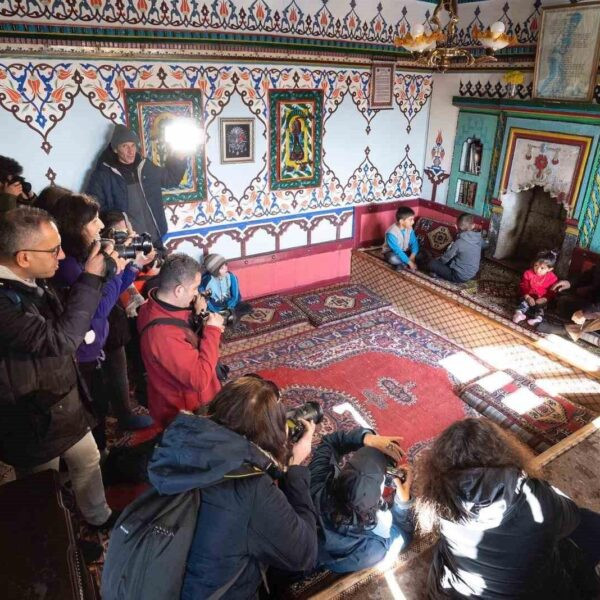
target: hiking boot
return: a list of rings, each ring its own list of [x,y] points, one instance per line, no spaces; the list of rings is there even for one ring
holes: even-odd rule
[[[512,319],[513,323],[519,323],[526,319],[526,315],[521,311],[517,310],[513,315]]]

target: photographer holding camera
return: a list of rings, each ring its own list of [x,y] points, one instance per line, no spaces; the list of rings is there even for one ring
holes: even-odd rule
[[[155,553],[156,563],[137,561],[139,571],[127,571],[124,578],[119,576],[129,553],[138,551],[138,545],[128,543],[127,535],[139,526],[139,516],[126,510],[111,538],[102,581],[102,596],[108,599],[129,597],[132,592],[147,597],[144,592],[160,587],[160,578],[183,576],[169,597],[190,600],[213,598],[243,599],[258,598],[258,590],[269,567],[293,572],[313,569],[317,554],[316,515],[310,495],[310,474],[308,468],[300,465],[310,454],[315,424],[303,420],[304,434],[290,449],[286,428],[286,410],[275,383],[253,374],[243,376],[225,385],[208,406],[207,417],[179,413],[164,433],[153,455],[148,468],[150,482],[161,497],[182,495],[192,490],[199,490],[200,500],[189,550],[183,549],[181,569],[173,567],[171,574],[160,570],[161,553]],[[158,526],[151,543],[164,549],[169,543],[170,531],[163,532]],[[187,520],[171,526],[171,531],[189,525]],[[154,598],[168,596],[157,593]]]
[[[31,186],[22,176],[23,167],[16,161],[8,157],[0,156],[0,213],[13,209],[20,205],[26,205],[31,206],[35,200],[35,194],[32,193]]]
[[[319,545],[318,566],[339,573],[353,572],[373,566],[385,558],[392,559],[411,542],[414,529],[410,488],[412,480],[412,470],[405,463],[400,470],[389,465],[399,465],[405,459],[399,444],[401,438],[376,435],[372,430],[359,428],[349,431],[339,431],[325,435],[315,451],[309,466],[311,477],[311,495],[318,513],[318,531]],[[340,467],[341,458],[352,452],[344,467]],[[385,474],[393,470],[393,475]]]
[[[158,278],[159,286],[149,291],[147,302],[139,308],[138,325],[142,358],[147,371],[148,408],[157,425],[164,428],[173,420],[180,410],[194,412],[209,403],[221,388],[217,372],[220,339],[224,328],[224,319],[219,313],[209,313],[205,321],[197,317],[207,309],[206,299],[197,292],[201,276],[201,265],[189,255],[174,253],[165,258]]]
[[[139,269],[150,258],[138,252],[135,259],[126,259],[118,254],[114,242],[102,241],[105,260],[105,279],[102,289],[102,297],[83,342],[79,347],[76,354],[81,373],[93,398],[98,420],[94,433],[100,451],[106,447],[105,429],[105,418],[108,411],[108,394],[106,390],[106,376],[104,372],[104,347],[109,331],[109,323],[108,318],[121,293],[131,285],[136,277]],[[81,194],[71,194],[63,196],[57,200],[52,209],[52,213],[56,220],[61,235],[65,258],[60,261],[58,270],[53,280],[58,288],[69,289],[82,273],[83,266],[92,246],[100,240],[100,232],[104,226],[99,217],[99,205],[89,197]]]

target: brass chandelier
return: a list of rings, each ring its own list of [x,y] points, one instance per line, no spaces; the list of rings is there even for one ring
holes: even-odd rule
[[[404,36],[395,38],[395,45],[411,52],[416,55],[418,64],[442,71],[446,71],[453,61],[458,61],[463,66],[471,66],[478,63],[497,60],[494,55],[496,51],[517,43],[516,36],[505,34],[505,25],[500,21],[495,22],[488,28],[482,31],[474,25],[471,36],[486,48],[485,55],[475,58],[468,48],[451,45],[455,35],[458,22],[458,13],[457,0],[439,0],[431,18],[431,32],[426,34],[423,25],[419,23],[412,26],[410,32]],[[444,11],[448,13],[449,19],[445,33],[440,20],[440,14]]]

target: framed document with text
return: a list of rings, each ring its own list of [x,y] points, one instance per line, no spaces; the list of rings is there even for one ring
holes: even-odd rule
[[[593,97],[597,76],[598,61],[600,49],[600,1],[584,4],[569,4],[543,8],[540,32],[538,38],[533,88],[533,97],[539,99],[569,101],[590,101]]]
[[[388,63],[374,62],[371,68],[370,91],[370,109],[389,109],[393,108],[394,66],[394,63]]]

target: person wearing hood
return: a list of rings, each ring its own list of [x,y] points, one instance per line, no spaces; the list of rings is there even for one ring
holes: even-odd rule
[[[183,178],[187,162],[186,158],[172,155],[167,158],[164,166],[159,166],[139,154],[139,137],[124,125],[116,124],[110,143],[101,155],[95,168],[91,175],[86,192],[97,199],[103,211],[110,210],[118,210],[126,213],[134,230],[149,233],[155,246],[162,247],[161,239],[168,229],[162,201],[162,188],[176,188]]]
[[[195,531],[187,557],[181,600],[208,598],[218,590],[228,589],[223,596],[231,600],[255,598],[266,569],[271,567],[286,571],[305,571],[313,568],[317,555],[316,514],[310,494],[310,471],[302,463],[310,454],[315,424],[303,421],[305,432],[289,453],[286,426],[286,410],[275,384],[251,373],[226,384],[208,407],[208,418],[181,412],[166,430],[149,463],[149,480],[161,495],[174,495],[196,488],[202,492]]]
[[[407,477],[403,482],[397,477],[395,482],[396,494],[389,504],[382,501],[387,466],[390,458],[397,464],[404,458],[399,443],[401,438],[376,435],[373,430],[358,428],[351,431],[338,431],[324,436],[309,465],[311,476],[311,495],[318,513],[318,535],[319,543],[318,566],[339,573],[353,572],[373,566],[385,558],[393,558],[411,542],[413,532],[412,503],[410,498],[411,470],[406,467]],[[344,466],[340,468],[340,460],[349,453],[353,453]]]
[[[463,283],[475,277],[479,271],[482,251],[488,243],[482,236],[481,231],[475,231],[474,216],[463,212],[457,219],[457,227],[459,232],[456,239],[450,244],[442,256],[429,262],[428,269],[431,273],[443,279],[456,283]]]
[[[509,434],[485,418],[468,418],[454,423],[440,434],[418,465],[415,481],[418,491],[416,505],[417,520],[422,532],[439,528],[440,539],[436,545],[427,583],[428,598],[435,600],[446,598],[583,600],[597,598],[600,591],[594,569],[600,558],[600,515],[580,508],[569,498],[545,481],[537,478],[531,467],[533,453]]]

